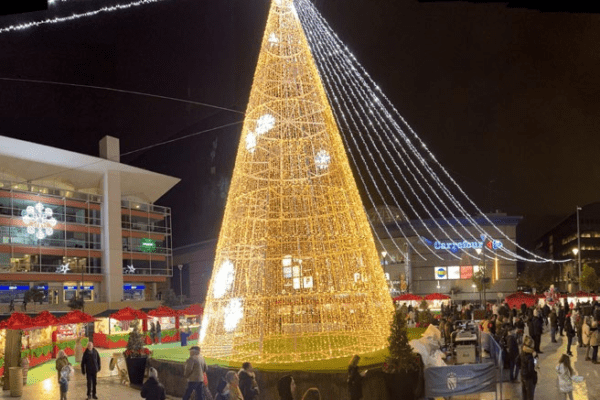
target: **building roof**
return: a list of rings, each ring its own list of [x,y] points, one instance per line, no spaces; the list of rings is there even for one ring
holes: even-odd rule
[[[105,173],[112,171],[120,173],[122,196],[135,196],[153,203],[178,183],[180,179],[96,157],[86,155],[11,138],[0,136],[0,170],[6,170],[16,175],[25,182],[31,182],[56,179],[67,182],[74,186],[76,191],[81,190],[101,187],[102,179]]]

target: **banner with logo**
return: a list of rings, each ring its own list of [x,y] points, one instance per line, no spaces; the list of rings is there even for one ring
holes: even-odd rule
[[[486,363],[484,364],[469,364],[453,366],[435,367],[430,367],[425,370],[425,379],[426,397],[432,398],[456,396],[484,392],[496,392],[496,379],[497,373],[494,363]]]

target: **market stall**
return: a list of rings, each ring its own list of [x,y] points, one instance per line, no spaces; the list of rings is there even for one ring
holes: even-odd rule
[[[394,298],[393,299],[394,302],[400,307],[405,304],[407,306],[411,305],[414,307],[418,307],[420,303],[423,299],[422,297],[414,294],[408,293],[401,295]]]
[[[161,330],[161,341],[162,343],[179,341],[180,336],[179,333],[179,315],[177,311],[165,306],[160,306],[156,309],[148,312],[148,331],[151,323],[153,323],[156,327],[157,322],[160,322]],[[150,332],[147,333],[146,340],[146,344],[151,344],[152,340],[150,336]]]
[[[101,348],[122,348],[126,347],[129,338],[129,334],[132,330],[131,321],[138,319],[143,322],[143,330],[146,331],[146,321],[148,317],[144,312],[127,307],[113,313],[108,316],[100,315],[96,315],[96,320],[94,324],[94,330],[93,341],[95,346]]]
[[[59,320],[46,310],[31,319],[31,328],[23,330],[23,341],[27,341],[29,350],[28,358],[30,368],[43,363],[51,359],[52,357],[52,334],[58,321]]]
[[[505,299],[510,309],[517,308],[518,310],[523,302],[528,307],[533,306],[536,302],[538,300],[535,295],[528,294],[521,292],[516,292],[506,297]]]
[[[199,337],[199,332],[204,309],[198,304],[193,304],[182,310],[178,311],[179,315],[179,325],[181,329],[190,330],[191,334],[188,338],[188,340],[197,340]]]
[[[448,304],[450,300],[450,296],[439,293],[431,293],[433,294],[426,295],[424,298],[430,305],[432,309],[437,310],[441,309],[442,304],[444,304],[444,306],[448,306]]]
[[[84,313],[79,310],[72,310],[58,320],[56,329],[53,335],[53,357],[55,357],[60,350],[64,350],[67,356],[75,355],[75,349],[78,338],[81,342],[82,349],[86,347],[89,340],[85,335],[85,324],[96,321],[91,315]]]

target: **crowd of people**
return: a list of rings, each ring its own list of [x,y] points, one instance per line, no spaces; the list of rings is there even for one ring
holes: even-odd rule
[[[187,381],[187,387],[182,400],[189,400],[194,392],[196,400],[258,400],[260,392],[253,367],[249,362],[244,363],[239,371],[229,371],[219,380],[214,397],[208,388],[207,365],[201,354],[199,346],[193,346],[189,349],[190,355],[184,366],[184,376]],[[143,385],[141,392],[141,397],[148,400],[166,400],[165,389],[158,379],[158,373],[154,368],[150,368],[147,381]],[[277,386],[280,400],[296,400],[296,385],[292,375],[286,375],[279,379]],[[321,400],[321,394],[317,388],[309,388],[300,399],[305,400]]]
[[[563,354],[555,368],[557,376],[558,388],[565,398],[573,398],[572,376],[574,375],[570,360],[573,345],[585,349],[585,360],[598,365],[598,345],[600,341],[600,331],[598,327],[600,316],[600,302],[568,304],[565,298],[564,302],[558,301],[551,306],[547,304],[528,307],[524,304],[511,308],[505,303],[498,305],[488,304],[484,312],[484,318],[480,324],[481,331],[491,335],[502,348],[504,364],[509,371],[510,382],[516,382],[520,372],[521,379],[522,399],[533,400],[539,371],[538,355],[543,353],[540,349],[541,335],[549,330],[551,343],[557,343],[556,335],[567,338],[567,353]],[[451,343],[453,334],[458,328],[457,321],[471,320],[474,307],[470,304],[443,307],[439,326],[442,336],[447,344]]]

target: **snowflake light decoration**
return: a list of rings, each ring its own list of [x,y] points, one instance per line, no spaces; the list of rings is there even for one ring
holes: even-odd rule
[[[315,164],[318,170],[323,170],[327,168],[328,168],[331,158],[329,154],[326,150],[321,150],[316,154],[315,159]]]
[[[276,34],[273,31],[269,37],[269,39],[268,39],[270,43],[275,44],[279,42],[279,40]]]
[[[216,275],[214,281],[214,285],[213,294],[215,298],[220,298],[224,296],[226,292],[230,289],[233,283],[234,279],[234,266],[232,262],[228,260],[224,261]]]
[[[135,274],[135,269],[133,265],[127,265],[123,272],[125,274]]]
[[[61,265],[57,268],[56,273],[61,273],[66,274],[70,269],[69,264],[71,263],[67,263],[63,265]]]
[[[252,132],[248,132],[247,136],[246,137],[246,148],[250,153],[254,153],[257,144],[256,135]]]
[[[55,218],[53,218],[53,211],[49,208],[44,208],[43,203],[38,203],[34,206],[29,206],[24,210],[22,212],[22,220],[27,226],[27,233],[30,234],[35,235],[37,239],[41,240],[53,234],[53,228],[57,222]]]
[[[262,116],[257,120],[256,135],[261,135],[266,133],[272,129],[275,125],[275,117],[270,114],[266,114]]]
[[[235,330],[240,320],[242,319],[244,311],[241,299],[239,298],[233,298],[227,305],[224,310],[224,328],[227,332],[231,332]]]

